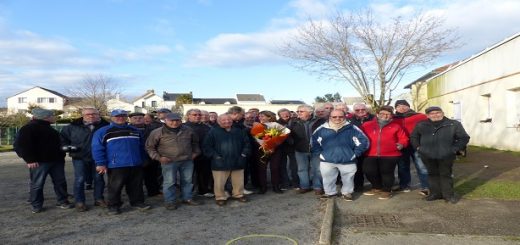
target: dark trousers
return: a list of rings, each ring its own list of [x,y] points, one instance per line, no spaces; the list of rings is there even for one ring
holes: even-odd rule
[[[369,157],[364,158],[363,167],[364,173],[374,189],[381,189],[384,191],[390,192],[392,187],[395,180],[394,173],[397,163],[401,157]]]
[[[136,205],[144,202],[144,194],[142,184],[143,171],[141,166],[137,167],[130,167],[114,168],[108,169],[107,201],[109,207],[120,207],[122,204],[121,197],[121,193],[124,186],[131,205]]]
[[[294,150],[290,150],[283,148],[282,147],[282,152],[280,172],[281,183],[284,187],[288,187],[290,186],[295,187],[299,187],[298,170],[298,168],[294,152]]]
[[[149,159],[147,165],[143,167],[143,179],[147,192],[148,197],[155,196],[159,194],[160,194],[160,188],[159,177],[161,171],[160,167],[160,163],[157,161]]]
[[[31,205],[35,208],[40,208],[43,206],[44,198],[43,190],[47,175],[50,175],[52,180],[55,194],[57,199],[57,203],[61,204],[67,201],[67,190],[64,167],[64,162],[39,162],[39,167],[30,170],[30,176],[31,180],[30,187],[30,199]]]
[[[453,161],[455,160],[455,156],[445,159],[433,159],[420,156],[426,166],[428,171],[428,179],[430,187],[430,195],[440,198],[448,199],[453,197],[454,193],[453,188],[453,182],[452,173]]]
[[[398,171],[399,185],[401,189],[409,188],[410,186],[411,181],[410,158],[413,153],[413,149],[409,146],[401,150],[402,155],[399,160],[398,165]]]
[[[202,195],[208,193],[212,193],[213,191],[213,177],[211,169],[211,161],[208,159],[204,157],[197,157],[194,161],[194,173],[196,178],[196,182],[198,191],[198,194]]]
[[[266,189],[267,185],[267,168],[269,164],[271,176],[271,183],[274,188],[279,188],[280,180],[280,167],[282,160],[282,155],[283,157],[282,151],[276,150],[269,157],[262,160],[258,162],[257,167],[257,171],[259,183],[261,189]]]
[[[86,176],[89,175],[94,176],[93,183],[94,181],[94,193],[93,191],[95,201],[104,200],[103,194],[105,186],[104,175],[97,174],[95,163],[91,161],[86,161],[79,159],[73,159],[74,173],[74,184],[73,186],[75,202],[78,203],[85,203],[85,190],[84,185],[86,181]]]
[[[255,188],[259,188],[260,186],[257,170],[258,160],[260,157],[261,152],[260,154],[258,147],[260,146],[256,143],[252,144],[251,154],[252,155],[248,156],[246,165],[244,169],[244,187],[246,186],[249,181],[250,181],[252,186]]]
[[[354,178],[354,191],[362,191],[364,187],[364,181],[365,181],[364,177],[363,166],[363,162],[365,158],[364,156],[361,156],[356,159],[356,165],[357,169]]]

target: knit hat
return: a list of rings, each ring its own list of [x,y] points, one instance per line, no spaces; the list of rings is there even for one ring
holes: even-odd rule
[[[395,102],[395,106],[393,107],[397,107],[399,105],[405,105],[409,107],[410,107],[410,104],[405,100],[398,100]]]
[[[54,115],[54,112],[51,110],[44,109],[40,108],[36,108],[32,110],[31,113],[32,114],[34,119],[44,119],[50,117]]]
[[[432,106],[428,107],[425,111],[426,114],[428,114],[433,111],[441,111],[442,113],[442,109],[438,106]]]

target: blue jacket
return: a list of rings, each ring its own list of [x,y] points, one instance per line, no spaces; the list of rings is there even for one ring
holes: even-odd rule
[[[132,167],[142,165],[145,158],[144,146],[144,142],[142,134],[140,130],[130,125],[119,125],[112,123],[109,125],[101,128],[94,133],[92,141],[92,155],[97,167],[98,166],[106,166],[109,168]]]
[[[357,127],[349,123],[346,124],[337,131],[331,129],[328,122],[316,129],[311,138],[311,152],[320,155],[320,160],[324,162],[340,164],[354,164],[356,158],[360,156],[368,149],[369,145],[368,139],[362,131]]]

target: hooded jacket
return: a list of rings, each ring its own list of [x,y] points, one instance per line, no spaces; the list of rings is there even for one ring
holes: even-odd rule
[[[355,164],[356,158],[360,156],[368,149],[369,145],[368,139],[362,131],[357,127],[349,123],[347,123],[342,127],[336,131],[330,127],[328,122],[319,127],[312,135],[311,148],[311,152],[319,155],[321,161],[330,163],[343,164]]]
[[[73,146],[77,147],[77,150],[73,152],[69,152],[69,156],[74,159],[80,159],[86,161],[93,161],[91,149],[92,139],[94,132],[103,127],[109,125],[109,123],[103,119],[98,122],[93,124],[94,128],[91,130],[89,126],[85,125],[83,122],[83,118],[79,118],[74,120],[68,125],[63,128],[60,133],[62,146]]]
[[[415,128],[410,137],[411,143],[414,149],[416,149],[422,157],[433,159],[443,159],[455,157],[457,151],[463,150],[469,142],[470,137],[466,132],[460,122],[445,117],[438,123],[434,123],[430,120],[420,122]]]

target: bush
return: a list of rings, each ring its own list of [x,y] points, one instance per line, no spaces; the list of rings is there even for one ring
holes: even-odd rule
[[[0,127],[21,127],[31,120],[29,119],[31,118],[27,117],[24,113],[17,113],[12,115],[0,117]]]

